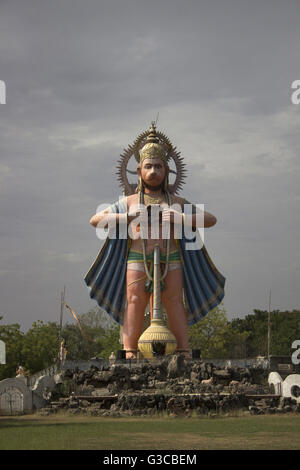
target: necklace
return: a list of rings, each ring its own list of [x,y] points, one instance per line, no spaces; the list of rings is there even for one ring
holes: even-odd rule
[[[147,205],[148,204],[159,204],[163,202],[165,202],[165,197],[163,195],[159,197],[153,197],[149,195],[144,193],[144,199]]]
[[[143,258],[145,271],[147,276],[148,280],[153,281],[153,278],[150,273],[147,265],[146,256],[146,240],[142,238]],[[168,271],[169,260],[170,244],[170,239],[168,235],[167,240],[167,247],[166,260],[164,273],[160,277],[159,281],[161,281],[165,278]],[[139,203],[143,205],[145,201],[144,199],[147,195],[142,191],[140,192],[139,193]],[[166,195],[168,207],[169,206],[171,205],[171,200],[170,195],[167,190]],[[151,199],[151,196],[147,196],[150,197]]]

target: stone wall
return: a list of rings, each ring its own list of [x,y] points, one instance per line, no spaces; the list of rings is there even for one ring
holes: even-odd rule
[[[108,361],[104,359],[100,358],[96,358],[94,359],[86,360],[70,361],[66,360],[62,366],[60,366],[57,364],[53,364],[53,365],[34,374],[29,377],[28,382],[29,386],[33,387],[39,377],[48,375],[51,376],[58,374],[61,371],[69,370],[72,371],[78,370],[83,371],[87,370],[93,366],[100,368],[104,365],[108,365]]]
[[[117,361],[109,366],[108,361],[72,361],[65,363],[64,370],[51,370],[52,375],[39,376],[34,387],[29,388],[19,379],[7,379],[1,382],[3,396],[2,401],[6,402],[6,412],[14,400],[3,395],[8,392],[2,384],[13,386],[18,385],[18,391],[10,390],[17,394],[14,399],[24,411],[30,409],[39,409],[43,415],[63,410],[73,414],[80,413],[95,416],[143,416],[163,413],[175,416],[180,415],[203,414],[211,416],[219,413],[248,412],[255,414],[295,411],[300,409],[300,399],[295,399],[291,396],[283,398],[273,392],[268,381],[269,372],[264,363],[253,362],[236,365],[228,361],[222,364],[215,361],[193,360],[185,360],[182,355],[173,355],[151,361]]]

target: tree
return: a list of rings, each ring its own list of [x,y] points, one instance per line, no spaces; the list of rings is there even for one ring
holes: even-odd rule
[[[282,312],[275,310],[270,313],[270,331],[271,335],[270,348],[270,355],[290,355],[292,351],[291,347],[293,340],[300,338],[300,311],[295,310]],[[268,332],[268,311],[254,310],[253,314],[248,315],[243,319],[236,318],[232,322],[232,326],[240,332],[247,332],[248,336],[246,343],[247,357],[254,357],[260,355],[266,356],[268,353],[268,344],[267,340]]]
[[[246,342],[246,357],[266,356],[268,352],[267,334],[268,330],[268,311],[254,310],[254,314],[247,315],[243,320],[239,318],[232,320],[232,327],[241,333],[247,331],[248,335]]]
[[[105,311],[101,309],[96,307],[96,308],[90,310],[86,313],[78,315],[81,323],[89,327],[98,329],[98,331],[103,333],[107,330],[112,328],[117,324]]]
[[[291,355],[292,351],[291,345],[295,339],[300,339],[300,311],[292,310],[294,311],[275,311],[271,312],[271,316],[270,320],[271,328],[270,355]]]
[[[221,305],[212,310],[201,320],[190,328],[190,345],[192,349],[200,349],[203,359],[220,358],[231,358],[244,357],[246,340],[248,336],[248,332],[240,332],[235,328],[233,328],[231,324],[227,319],[226,311],[223,305]]]
[[[107,326],[111,324],[111,320],[107,319],[108,315],[100,309],[92,309],[86,313],[77,315],[79,320],[77,324],[71,323],[66,323],[62,329],[61,336],[66,341],[67,355],[67,359],[72,360],[87,360],[93,357],[99,357],[103,348],[102,343]]]
[[[222,307],[217,307],[209,312],[204,318],[191,327],[189,332],[190,336],[190,345],[192,349],[200,349],[203,358],[222,357],[225,352],[225,335],[227,327],[226,310]]]
[[[226,330],[224,335],[226,348],[226,352],[223,357],[227,357],[228,359],[245,358],[247,349],[247,341],[249,334],[246,330],[241,332],[234,328],[234,327],[230,321],[227,326],[227,330]]]
[[[33,323],[31,327],[24,336],[23,340],[22,353],[23,363],[25,367],[32,374],[50,366],[57,360],[59,349],[59,327],[57,323],[53,322],[43,323],[44,322],[39,320]]]
[[[114,327],[107,331],[103,339],[103,349],[101,353],[101,357],[108,359],[112,351],[113,352],[117,355],[117,351],[121,348],[120,341],[120,329],[119,325],[116,324]]]
[[[0,325],[0,339],[5,342],[6,350],[6,364],[0,366],[0,381],[6,378],[15,377],[16,373],[16,370],[19,365],[23,365],[23,359],[22,350],[24,334],[20,330],[20,324],[12,324],[10,325]],[[1,321],[3,317],[0,317],[0,321]]]
[[[90,327],[83,326],[83,334],[77,324],[72,324],[66,323],[62,329],[61,336],[65,340],[66,344],[67,354],[67,360],[88,360],[95,356],[99,356],[102,348],[101,344],[102,336],[98,336],[98,332],[94,329]]]

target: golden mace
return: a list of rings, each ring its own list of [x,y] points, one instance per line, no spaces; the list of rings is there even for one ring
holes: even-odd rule
[[[161,278],[160,261],[160,249],[158,243],[154,248],[153,284],[153,299],[151,309],[151,321],[150,325],[139,338],[138,345],[139,350],[144,358],[151,359],[160,356],[172,354],[176,350],[177,344],[175,336],[171,332],[165,325],[162,317],[161,298],[161,289],[160,282]]]

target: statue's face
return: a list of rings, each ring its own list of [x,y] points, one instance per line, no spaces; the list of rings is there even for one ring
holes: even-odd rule
[[[142,162],[141,167],[138,167],[138,174],[142,179],[145,185],[153,189],[159,188],[161,187],[168,172],[166,167],[164,163],[161,159],[157,158],[152,159],[146,159]]]

